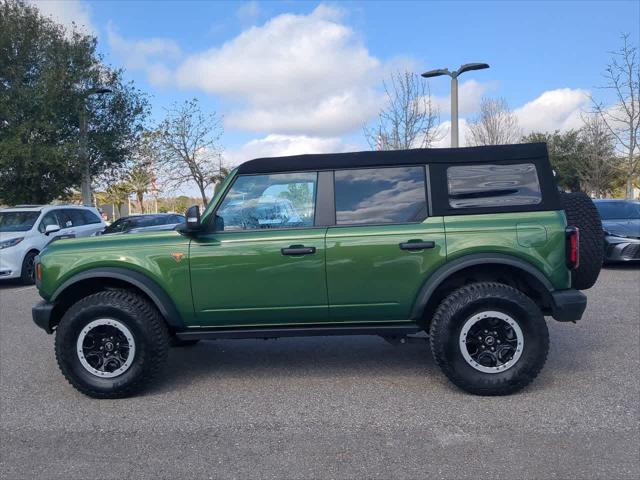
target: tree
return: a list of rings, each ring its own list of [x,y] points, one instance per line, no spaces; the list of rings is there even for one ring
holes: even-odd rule
[[[615,145],[613,136],[600,115],[590,115],[583,118],[584,124],[579,133],[581,156],[577,169],[583,191],[600,198],[612,192],[619,185],[621,161],[615,157]]]
[[[525,143],[543,142],[547,143],[550,162],[555,173],[558,186],[563,190],[573,192],[581,190],[580,179],[580,175],[578,167],[582,159],[583,149],[580,140],[580,132],[576,130],[572,130],[563,133],[556,131],[553,133],[539,132],[535,132],[523,137],[521,141]]]
[[[208,203],[206,189],[213,184],[219,183],[219,179],[223,171],[220,142],[223,131],[221,122],[215,113],[209,114],[203,113],[196,98],[180,104],[174,104],[167,112],[167,117],[159,126],[157,130],[157,136],[161,152],[161,162],[167,181],[176,187],[189,183],[195,183],[199,190],[204,206]]]
[[[432,99],[428,83],[415,74],[406,71],[393,73],[389,82],[383,82],[386,98],[386,106],[379,112],[377,124],[374,128],[364,128],[364,134],[371,148],[378,150],[393,150],[429,147],[436,141],[442,138],[439,126],[439,112]]]
[[[80,32],[74,28],[68,30],[40,14],[37,8],[17,0],[0,1],[0,203],[45,203],[65,195],[80,184],[81,170],[79,163],[79,115],[87,89],[106,86],[112,90],[111,94],[87,98],[88,150],[93,175],[122,164],[129,156],[148,110],[147,98],[132,86],[122,81],[122,70],[112,70],[102,62],[102,58],[96,51],[97,38]]]
[[[153,181],[153,176],[149,168],[149,165],[144,163],[135,164],[127,175],[127,183],[131,191],[135,193],[140,207],[141,213],[145,214],[144,203],[144,194],[150,191]]]
[[[131,191],[129,185],[123,182],[120,182],[109,185],[104,192],[96,193],[96,196],[99,202],[105,204],[111,204],[113,208],[113,220],[116,220],[116,211],[119,218],[121,214],[122,206],[128,201]]]
[[[466,139],[467,144],[472,145],[493,145],[510,144],[518,142],[521,138],[522,134],[517,117],[510,109],[505,99],[501,98],[493,99],[483,98],[481,102],[479,115],[468,124],[469,135]]]
[[[611,52],[612,57],[610,62],[606,67],[604,75],[606,83],[602,88],[615,94],[616,103],[612,106],[607,107],[601,102],[593,100],[595,112],[600,115],[606,127],[614,138],[617,144],[618,151],[624,158],[623,167],[626,183],[626,198],[632,198],[634,181],[640,173],[640,147],[639,143],[640,127],[640,63],[637,53],[637,49],[630,41],[630,36],[626,33],[622,38],[622,45],[617,51]]]

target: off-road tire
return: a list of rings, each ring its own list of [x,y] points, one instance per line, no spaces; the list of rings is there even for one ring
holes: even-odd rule
[[[604,234],[600,217],[596,207],[590,198],[582,192],[570,193],[561,192],[560,197],[562,206],[565,211],[568,225],[579,227],[579,267],[571,272],[572,282],[572,287],[581,290],[589,289],[595,284],[600,272],[603,263],[604,251]]]
[[[460,388],[472,394],[489,396],[506,395],[519,391],[535,379],[545,364],[549,347],[549,338],[547,326],[540,310],[532,300],[520,291],[504,284],[484,282],[471,284],[456,290],[444,299],[437,309],[430,327],[430,346],[435,361],[450,381]],[[460,336],[464,323],[470,318],[478,313],[489,310],[505,313],[515,320],[523,333],[524,343],[520,358],[509,368],[497,373],[484,373],[473,368],[463,356],[460,344]]]
[[[60,369],[71,385],[82,393],[95,398],[120,398],[130,396],[140,391],[154,379],[166,361],[169,345],[169,334],[165,322],[155,307],[142,296],[127,290],[109,290],[96,293],[79,300],[64,315],[59,324],[56,332],[55,347],[56,358]],[[94,320],[102,318],[114,319],[125,325],[132,333],[135,343],[135,353],[132,364],[124,373],[112,378],[99,378],[84,368],[78,356],[76,344],[79,335],[83,328]]]
[[[35,282],[35,258],[39,253],[35,251],[29,251],[25,256],[22,263],[21,270],[21,274],[20,281],[25,285],[33,285]]]

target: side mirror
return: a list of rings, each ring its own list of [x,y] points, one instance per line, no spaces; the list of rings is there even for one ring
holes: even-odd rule
[[[56,232],[60,231],[60,226],[58,225],[49,225],[47,226],[46,226],[44,234],[48,236],[49,235]]]
[[[196,232],[201,229],[200,216],[200,210],[198,205],[195,205],[188,208],[186,212],[186,232]]]

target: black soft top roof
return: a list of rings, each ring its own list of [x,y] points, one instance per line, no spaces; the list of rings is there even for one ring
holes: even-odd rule
[[[520,160],[547,160],[548,154],[545,142],[524,144],[452,148],[439,148],[384,151],[368,151],[344,153],[299,155],[282,157],[260,158],[245,162],[238,167],[238,173],[243,174],[273,173],[278,172],[317,170],[325,170],[349,168],[440,163],[481,163]]]

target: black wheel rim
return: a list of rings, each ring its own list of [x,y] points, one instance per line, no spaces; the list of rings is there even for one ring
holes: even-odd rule
[[[484,373],[499,373],[512,367],[519,359],[522,353],[524,345],[524,337],[522,331],[516,321],[509,315],[502,312],[493,311],[479,312],[468,319],[461,330],[459,342],[461,353],[469,365]]]
[[[96,376],[106,378],[111,378],[122,374],[130,368],[135,354],[135,343],[130,330],[120,321],[111,319],[99,319],[91,322],[81,330],[76,343],[77,354],[81,364],[87,371]]]

